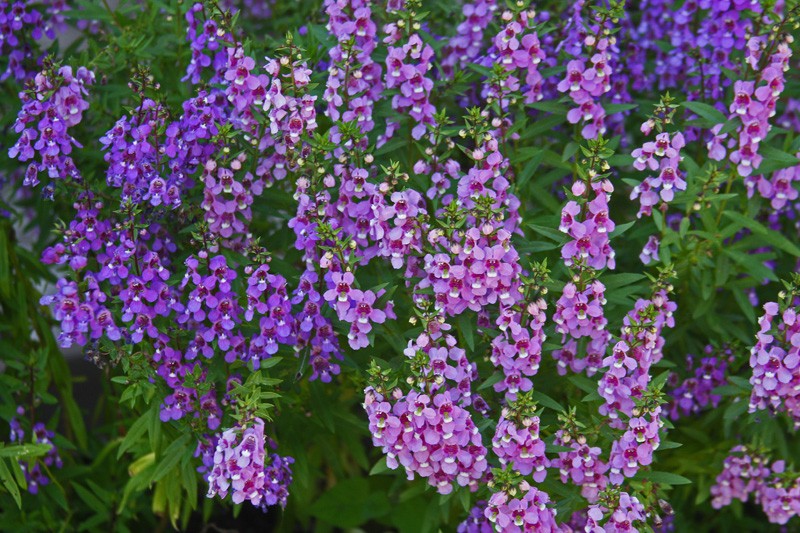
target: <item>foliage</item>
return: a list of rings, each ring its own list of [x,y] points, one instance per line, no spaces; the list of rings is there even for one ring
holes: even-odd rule
[[[800,513],[797,385],[800,381],[798,198],[800,175],[800,82],[794,73],[798,8],[790,2],[470,2],[331,0],[309,2],[148,0],[115,2],[31,0],[0,3],[1,137],[8,155],[0,167],[0,433],[0,520],[9,530],[114,531],[254,527],[279,530],[471,531],[526,530],[771,531]],[[69,355],[78,351],[97,368],[82,382],[70,371]],[[91,406],[78,402],[80,388],[95,391]]]

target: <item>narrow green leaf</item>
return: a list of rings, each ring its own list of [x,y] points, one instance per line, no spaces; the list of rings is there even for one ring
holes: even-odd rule
[[[637,223],[638,221],[634,220],[623,224],[616,225],[615,229],[608,235],[612,239],[619,236],[623,234]]]
[[[618,274],[607,274],[602,277],[602,281],[607,291],[622,287],[627,287],[647,277],[645,275],[636,273],[622,273]]]
[[[462,313],[458,318],[457,322],[458,324],[458,330],[467,347],[468,347],[470,351],[474,351],[475,347],[474,332],[474,323],[473,321],[474,317],[467,313]]]
[[[21,459],[37,457],[44,455],[52,448],[51,444],[38,443],[34,444],[28,444],[16,445],[5,447],[0,447],[0,458]]]
[[[727,117],[721,112],[712,106],[701,102],[693,101],[688,101],[681,104],[699,116],[704,118],[714,124],[719,124],[727,122]]]
[[[553,444],[546,444],[545,449],[546,452],[549,453],[570,452],[575,450],[570,447],[557,445]]]
[[[117,455],[117,459],[121,458],[123,454],[133,446],[144,434],[150,426],[154,410],[152,408],[140,417],[131,425],[120,446]]]
[[[762,164],[758,167],[757,172],[759,174],[769,175],[776,170],[800,165],[800,159],[793,155],[771,146],[765,144],[759,147],[759,153],[763,158]]]
[[[756,323],[756,317],[754,309],[747,296],[744,290],[737,289],[733,289],[732,291],[734,298],[742,311],[747,318],[750,323]]]
[[[609,115],[629,110],[636,109],[638,106],[638,104],[628,103],[624,103],[620,104],[608,104],[604,106],[605,113]]]
[[[7,491],[9,492],[19,508],[22,509],[21,495],[17,484],[7,466],[4,460],[0,457],[0,480]]]
[[[762,236],[764,241],[796,257],[800,257],[800,248],[783,235],[768,228],[756,220],[734,211],[725,211],[723,215],[741,226],[749,229],[753,232]]]
[[[169,445],[165,451],[162,459],[155,471],[151,480],[152,482],[156,482],[164,478],[167,474],[171,473],[173,469],[181,460],[183,456],[187,454],[187,450],[191,451],[188,446],[191,437],[188,433],[184,435]]]
[[[565,106],[557,103],[553,101],[540,101],[527,104],[531,108],[555,114],[565,116],[569,109]]]
[[[369,476],[377,475],[386,472],[390,471],[387,465],[386,461],[386,457],[382,457],[378,462],[376,462],[369,472]]]
[[[723,415],[723,419],[727,421],[732,421],[737,419],[747,411],[748,407],[748,401],[738,400],[740,401],[735,401],[728,406]]]
[[[101,513],[108,516],[107,509],[108,509],[108,505],[91,492],[91,491],[77,483],[73,483],[72,487],[84,503],[91,509],[99,514]]]
[[[566,410],[561,404],[551,397],[539,391],[534,390],[531,394],[534,401],[557,412],[562,412]]]
[[[589,393],[596,392],[598,386],[596,382],[583,375],[574,375],[568,377],[568,380],[584,392]]]
[[[640,473],[642,479],[646,479],[652,482],[664,485],[668,485],[672,486],[677,485],[692,484],[691,480],[683,476],[677,474],[666,472],[654,471],[652,472],[644,472]],[[640,477],[638,474],[636,477]]]
[[[483,390],[493,386],[494,384],[498,383],[504,378],[504,374],[498,371],[493,374],[478,387],[478,390]]]

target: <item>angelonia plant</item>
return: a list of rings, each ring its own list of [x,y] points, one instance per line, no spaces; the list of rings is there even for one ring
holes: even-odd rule
[[[269,0],[0,0],[0,140],[0,433],[0,523],[14,531],[116,531],[167,530],[555,532],[785,531],[800,527],[800,152],[799,3],[786,0],[567,0],[527,1],[319,0],[286,3]]]

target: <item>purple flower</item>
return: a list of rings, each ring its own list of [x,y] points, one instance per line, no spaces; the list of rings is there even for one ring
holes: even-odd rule
[[[487,470],[486,450],[481,443],[481,437],[468,412],[454,403],[448,391],[437,393],[433,398],[415,391],[399,396],[393,405],[375,391],[367,388],[364,406],[370,419],[369,427],[375,445],[381,447],[387,455],[387,464],[392,470],[402,465],[411,480],[416,475],[423,477],[442,494],[449,494],[453,489],[453,483],[468,487],[472,491],[477,490],[479,481]]]

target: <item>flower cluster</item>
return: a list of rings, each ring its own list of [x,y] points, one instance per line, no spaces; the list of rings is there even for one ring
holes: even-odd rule
[[[335,121],[356,122],[364,135],[374,129],[373,109],[383,90],[381,65],[372,60],[372,54],[377,46],[376,33],[376,26],[372,19],[370,2],[362,0],[325,0],[325,10],[329,18],[328,29],[337,39],[337,43],[329,52],[331,61],[324,99],[327,103],[326,115]],[[330,134],[332,140],[336,141],[340,132],[335,127]]]
[[[260,491],[263,497],[260,506],[262,511],[266,512],[268,507],[279,505],[283,508],[286,507],[289,494],[288,488],[291,484],[293,480],[291,466],[294,462],[294,458],[281,456],[275,453],[267,455],[266,463],[264,471],[264,477],[265,481],[264,486]],[[271,447],[274,448],[275,444],[271,442]]]
[[[432,47],[423,41],[419,33],[410,33],[413,28],[408,28],[408,24],[400,24],[400,22],[387,24],[383,29],[387,36],[383,41],[388,44],[386,62],[385,83],[386,89],[394,89],[398,91],[392,98],[392,107],[397,113],[409,115],[413,121],[412,137],[418,140],[424,137],[429,127],[435,125],[435,108],[430,100],[433,87],[433,79],[427,76],[431,69],[434,52]],[[398,125],[394,120],[387,120],[387,126],[382,143],[392,137]],[[413,17],[415,12],[411,11],[409,15]],[[410,32],[404,36],[405,31]]]
[[[675,382],[670,392],[671,400],[668,411],[671,419],[676,420],[683,416],[687,416],[699,413],[710,406],[717,407],[721,399],[719,395],[713,393],[714,389],[725,384],[727,380],[727,371],[728,365],[733,359],[732,350],[728,347],[715,352],[713,347],[709,345],[704,349],[706,356],[699,360],[695,367],[695,358],[691,355],[687,355],[686,362],[686,369],[693,375],[680,382]],[[676,379],[678,375],[673,375]]]
[[[609,234],[615,229],[616,225],[609,215],[609,199],[615,188],[609,179],[594,180],[596,170],[590,169],[590,175],[586,181],[575,181],[570,189],[576,199],[568,201],[562,211],[559,229],[571,239],[562,247],[562,257],[567,266],[585,265],[594,270],[599,270],[607,267],[611,269],[615,268],[615,253],[610,244]],[[607,170],[607,163],[602,162],[600,168]]]
[[[654,262],[660,261],[659,253],[660,245],[660,241],[655,235],[651,235],[642,250],[639,256],[640,259],[644,265],[648,265]]]
[[[558,361],[557,369],[560,375],[564,375],[568,369],[574,372],[586,371],[587,375],[591,376],[601,367],[609,340],[609,334],[606,328],[607,321],[603,313],[603,307],[606,303],[604,286],[600,281],[594,280],[583,291],[579,291],[575,284],[570,282],[564,288],[553,316],[556,332],[562,333],[562,347],[554,351],[553,355]],[[586,357],[578,357],[577,340],[587,337],[587,343],[585,349]]]
[[[533,406],[529,396],[519,395],[516,400],[508,407],[504,409],[492,440],[493,451],[500,461],[501,465],[511,464],[514,470],[525,476],[532,474],[533,480],[540,484],[545,478],[547,474],[546,468],[551,465],[545,454],[545,443],[539,436],[540,424],[539,416],[531,416],[530,411]]]
[[[494,527],[490,520],[484,516],[484,511],[488,503],[484,500],[479,500],[470,511],[468,517],[463,520],[457,527],[457,533],[491,533],[494,531]]]
[[[537,531],[549,533],[559,531],[559,527],[555,522],[556,511],[547,505],[550,501],[547,494],[525,482],[520,485],[521,496],[515,497],[504,491],[495,492],[489,500],[483,515],[490,520],[494,526],[494,530],[500,532],[514,532]]]
[[[270,272],[269,264],[262,264],[256,267],[250,265],[244,269],[247,276],[247,305],[244,311],[244,320],[249,321],[253,320],[257,313],[260,318],[258,323],[259,331],[250,341],[250,347],[247,357],[256,369],[260,366],[260,361],[271,357],[276,354],[280,345],[294,345],[297,328],[296,320],[292,314],[292,303],[288,295],[287,283],[284,277]],[[301,331],[310,329],[307,325],[299,328]]]
[[[800,476],[796,473],[786,471],[785,461],[775,461],[771,464],[767,457],[751,450],[744,446],[738,445],[731,449],[723,464],[723,469],[717,477],[715,485],[711,487],[712,505],[716,510],[731,504],[734,498],[746,503],[752,493],[771,523],[786,524],[791,518],[800,514]]]
[[[190,359],[200,355],[208,358],[213,356],[216,347],[228,363],[232,362],[239,357],[246,357],[246,353],[241,353],[242,337],[235,325],[240,322],[243,311],[231,284],[238,276],[236,270],[229,267],[226,258],[221,255],[211,257],[201,252],[198,257],[188,257],[185,262],[187,269],[180,286],[185,296],[185,301],[176,301],[172,306],[177,315],[177,323],[191,323],[197,333],[188,350]]]
[[[233,159],[228,166],[222,166],[212,159],[207,160],[203,166],[201,178],[204,188],[204,197],[200,207],[204,210],[209,232],[219,236],[229,249],[243,248],[248,244],[249,230],[249,223],[252,219],[251,207],[254,197],[262,194],[264,183],[261,179],[248,172],[241,176],[241,169],[246,162],[246,154],[240,154],[237,158]],[[240,174],[240,179],[237,179],[236,173]]]
[[[796,309],[790,305],[782,310],[777,302],[769,302],[763,305],[764,313],[759,319],[759,330],[756,343],[751,350],[750,362],[753,372],[750,381],[753,387],[750,402],[750,413],[760,409],[768,409],[774,412],[785,411],[791,416],[796,427],[800,427],[800,397],[798,384],[800,379],[800,321],[798,321]]]
[[[609,460],[609,470],[608,474],[610,482],[618,485],[622,483],[625,477],[631,477],[637,473],[640,466],[647,466],[651,464],[653,459],[653,452],[659,447],[660,441],[659,432],[664,423],[660,418],[661,408],[656,406],[654,409],[643,412],[642,416],[630,417],[627,428],[624,434],[612,444]]]
[[[183,192],[194,184],[191,177],[200,165],[218,151],[220,144],[214,141],[219,132],[218,126],[226,112],[221,106],[221,94],[199,91],[196,97],[190,98],[183,103],[183,114],[175,121],[167,122],[168,111],[149,98],[143,98],[141,103],[129,117],[122,117],[100,140],[106,152],[104,158],[108,165],[106,179],[109,186],[120,189],[121,200],[138,204],[146,202],[155,207],[162,205],[175,209],[181,206]]]
[[[81,146],[68,130],[80,123],[84,112],[89,106],[85,98],[88,94],[87,88],[94,83],[94,73],[84,67],[80,67],[75,73],[69,65],[58,68],[52,65],[35,76],[31,90],[20,92],[20,99],[24,102],[14,125],[14,131],[20,135],[19,139],[8,151],[8,156],[21,162],[37,160],[29,164],[25,174],[24,185],[32,187],[40,183],[39,174],[45,172],[51,180],[72,179],[80,182],[81,176],[71,157],[73,147]]]
[[[364,406],[369,418],[369,426],[375,446],[381,447],[386,455],[387,464],[392,470],[402,465],[411,480],[417,475],[424,478],[443,495],[453,491],[453,483],[476,490],[487,469],[486,449],[481,442],[481,436],[474,424],[469,413],[452,400],[449,391],[436,393],[431,397],[413,390],[404,395],[398,390],[388,399],[371,388],[365,390]]]
[[[594,504],[590,506],[587,512],[588,516],[584,531],[588,533],[617,533],[638,532],[636,524],[644,524],[646,519],[644,507],[636,497],[624,492],[609,494],[603,503]]]
[[[497,392],[505,391],[508,398],[512,400],[519,391],[527,392],[534,387],[530,378],[538,372],[541,361],[542,346],[546,338],[544,331],[546,305],[543,298],[528,304],[522,313],[513,309],[503,310],[497,320],[497,324],[501,332],[492,342],[491,362],[503,372],[504,379],[496,384],[494,388]]]
[[[738,129],[738,141],[731,139],[727,144],[731,151],[729,157],[740,175],[746,177],[757,171],[764,158],[758,153],[761,141],[765,139],[771,128],[769,120],[776,112],[776,105],[785,85],[784,72],[788,70],[791,53],[791,35],[784,41],[779,43],[775,52],[767,60],[767,64],[758,74],[758,81],[737,81],[734,85],[734,98],[729,108],[731,118],[737,118],[741,124]],[[748,61],[752,69],[757,69],[761,60],[761,51],[765,46],[765,37],[752,37],[748,45],[749,54]],[[719,160],[725,157],[725,148],[722,143],[726,135],[716,132],[713,140],[709,142],[709,157]]]
[[[338,318],[351,324],[351,330],[348,336],[351,348],[358,349],[369,345],[367,336],[372,330],[372,324],[381,324],[386,321],[387,315],[394,318],[391,301],[384,310],[378,309],[376,302],[383,292],[376,293],[370,290],[363,291],[353,287],[355,279],[352,272],[330,272],[330,288],[323,294],[323,298],[336,310]]]
[[[509,11],[504,11],[501,18],[506,24],[502,31],[497,34],[493,40],[494,49],[490,50],[484,61],[487,66],[498,64],[508,73],[502,82],[502,88],[497,88],[492,85],[489,86],[486,96],[496,99],[504,100],[506,93],[520,91],[527,103],[537,102],[543,98],[543,78],[539,71],[540,66],[546,59],[546,55],[541,45],[537,32],[530,30],[534,23],[535,12],[531,10],[515,14]],[[524,76],[524,84],[518,76]]]
[[[185,17],[186,22],[187,40],[190,44],[191,57],[186,69],[186,74],[182,80],[197,84],[202,81],[203,70],[210,67],[213,73],[212,80],[219,82],[227,60],[226,49],[222,43],[227,40],[232,40],[227,31],[212,17],[203,17],[205,9],[202,2],[195,2],[187,11]]]
[[[614,346],[612,354],[603,360],[603,368],[607,369],[599,382],[598,392],[605,402],[600,408],[601,414],[607,415],[614,425],[618,425],[618,412],[631,416],[634,408],[634,398],[640,398],[650,381],[650,367],[662,358],[662,349],[665,341],[662,335],[663,329],[674,327],[675,322],[673,314],[677,307],[675,303],[670,301],[666,289],[659,289],[650,300],[638,299],[633,309],[625,317],[620,339]]]
[[[21,82],[32,78],[37,71],[29,69],[31,64],[38,64],[42,59],[39,55],[38,47],[45,48],[43,41],[54,40],[66,28],[64,12],[69,8],[64,0],[49,0],[42,2],[35,2],[28,0],[2,0],[0,4],[0,53],[7,61],[4,72],[0,73],[0,82],[10,78]]]
[[[476,0],[475,2],[463,4],[461,12],[464,18],[456,28],[456,34],[451,38],[442,54],[442,68],[447,77],[452,77],[455,67],[463,67],[476,58],[482,51],[484,33],[492,19],[497,8],[496,0]]]
[[[614,188],[606,172],[610,168],[606,160],[610,154],[604,140],[589,141],[589,148],[583,150],[588,159],[570,188],[573,196],[562,209],[559,230],[569,237],[561,252],[565,265],[578,271],[572,274],[572,281],[565,285],[554,315],[556,331],[562,334],[562,347],[553,351],[553,356],[558,362],[558,372],[563,375],[567,370],[578,371],[586,370],[589,375],[594,374],[600,366],[610,339],[603,307],[606,302],[604,285],[596,279],[596,271],[606,268],[615,269],[615,253],[610,244],[610,233],[617,227],[610,217],[608,203]],[[584,355],[578,353],[578,341],[588,336]]]
[[[669,202],[673,200],[675,190],[686,190],[686,183],[679,168],[681,159],[680,151],[685,145],[685,138],[680,132],[670,136],[669,133],[664,132],[657,135],[655,142],[648,141],[640,148],[635,149],[631,154],[635,159],[633,166],[638,170],[658,171],[658,175],[645,178],[642,183],[633,188],[631,195],[632,200],[639,199],[640,207],[637,217],[652,215],[652,207],[657,204],[660,198],[663,202]]]
[[[555,445],[569,447],[573,450],[558,452],[558,456],[552,462],[553,468],[558,468],[561,480],[565,484],[570,483],[581,487],[581,495],[589,502],[596,502],[601,491],[605,489],[608,483],[608,477],[606,473],[609,469],[608,464],[600,459],[602,451],[599,447],[589,445],[585,436],[572,429],[559,429],[555,434]]]
[[[740,65],[735,52],[746,49],[747,36],[752,34],[753,24],[748,12],[756,16],[762,12],[762,3],[752,1],[730,2],[692,2],[678,6],[668,2],[659,1],[649,4],[634,35],[640,47],[655,56],[655,70],[642,81],[648,84],[656,84],[660,90],[679,88],[686,90],[690,100],[720,100],[730,82],[724,73],[724,69],[738,70]],[[673,47],[667,52],[656,44],[663,39],[669,40]]]
[[[751,453],[745,446],[739,445],[731,449],[723,464],[723,469],[716,479],[715,485],[711,488],[712,506],[717,509],[730,504],[735,498],[746,502],[751,493],[755,492],[770,472],[767,459],[760,455]]]
[[[567,120],[572,124],[583,123],[581,134],[585,139],[594,139],[606,133],[606,113],[598,99],[612,89],[611,80],[612,71],[610,54],[616,41],[614,36],[609,35],[610,26],[605,16],[600,16],[599,20],[590,28],[583,39],[583,45],[586,49],[589,63],[580,58],[571,60],[566,66],[566,75],[558,84],[557,88],[559,92],[568,94],[575,106],[567,115]]]
[[[51,447],[46,451],[43,459],[31,462],[20,460],[19,465],[25,477],[28,493],[37,494],[40,487],[50,483],[50,479],[42,469],[42,462],[46,467],[63,468],[62,460],[53,442],[54,432],[50,430],[42,423],[38,422],[33,425],[32,432],[32,443],[37,444],[49,445]],[[23,444],[25,440],[25,432],[18,418],[25,415],[25,409],[21,406],[16,409],[16,416],[10,420],[10,442]]]
[[[796,185],[800,180],[800,165],[790,167],[777,170],[769,177],[762,175],[752,175],[745,177],[745,183],[748,189],[748,196],[751,197],[757,192],[762,198],[770,200],[771,207],[776,211],[787,209],[797,200],[799,194]],[[794,155],[800,160],[800,152]]]
[[[268,120],[266,126],[268,134],[259,140],[262,148],[273,147],[278,154],[285,155],[286,151],[299,144],[301,135],[314,131],[317,127],[315,103],[316,97],[304,91],[310,81],[310,71],[304,61],[291,59],[285,56],[279,59],[268,59],[264,69],[266,74],[256,72],[255,60],[246,54],[241,46],[227,48],[228,59],[223,77],[227,83],[225,93],[228,100],[233,106],[231,121],[233,126],[249,134],[257,134],[258,124],[254,116],[255,109],[262,109]],[[287,84],[291,91],[286,91]]]
[[[404,353],[410,360],[413,372],[416,377],[416,385],[435,393],[441,389],[447,391],[452,401],[459,402],[463,407],[472,404],[472,382],[478,377],[476,364],[469,361],[464,350],[456,346],[456,338],[448,333],[443,333],[449,325],[439,323],[438,317],[434,317],[428,323],[427,331],[422,333],[416,338],[410,341]]]
[[[248,500],[255,506],[266,510],[267,506],[279,504],[286,506],[287,486],[291,481],[291,471],[289,467],[294,460],[274,455],[267,455],[265,448],[264,422],[256,417],[250,424],[225,430],[218,438],[213,458],[213,466],[208,473],[209,497],[218,496],[224,499],[229,491],[232,495],[232,501],[238,504]]]

